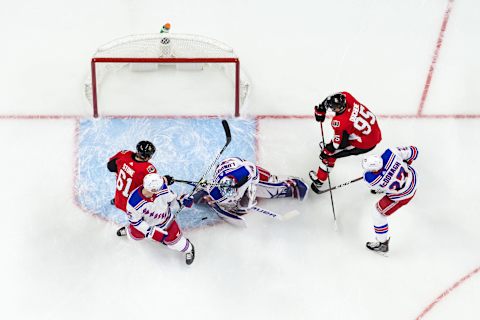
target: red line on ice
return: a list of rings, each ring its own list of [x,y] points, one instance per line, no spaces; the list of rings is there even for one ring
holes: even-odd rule
[[[447,27],[448,22],[453,5],[454,0],[449,0],[448,2],[447,9],[444,14],[440,32],[437,40],[435,49],[426,80],[421,98],[417,113],[417,115],[421,115],[425,104],[431,83],[431,82],[436,65],[443,42],[444,35]]]
[[[467,280],[469,279],[475,274],[480,271],[480,266],[479,266],[468,274],[466,275],[456,282],[450,287],[441,294],[430,304],[424,309],[416,319],[417,320],[421,319],[439,302],[444,298],[452,291],[458,287]]]

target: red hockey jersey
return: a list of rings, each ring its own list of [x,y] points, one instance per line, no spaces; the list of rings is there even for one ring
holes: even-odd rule
[[[110,158],[109,161],[114,159],[117,166],[116,181],[115,206],[120,209],[126,212],[127,201],[130,193],[143,183],[143,178],[148,174],[157,172],[156,168],[149,162],[139,162],[134,159],[134,152],[125,150],[119,152]]]
[[[365,106],[358,102],[349,92],[342,92],[346,98],[346,110],[341,114],[334,116],[331,123],[334,133],[332,141],[334,147],[337,150],[344,140],[343,132],[348,133],[348,144],[360,149],[368,149],[378,144],[382,139],[380,130],[374,114]]]

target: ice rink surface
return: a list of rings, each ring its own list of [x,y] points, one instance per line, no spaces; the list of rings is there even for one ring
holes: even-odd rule
[[[0,135],[3,203],[2,256],[0,263],[0,305],[4,319],[136,319],[140,318],[219,319],[474,319],[480,318],[480,201],[477,190],[480,123],[478,80],[480,48],[478,37],[480,5],[474,0],[413,1],[237,1],[74,1],[8,2],[0,14],[3,39],[1,84]],[[379,197],[371,195],[362,181],[333,192],[339,230],[334,232],[330,197],[312,194],[301,204],[287,199],[260,202],[265,208],[280,211],[296,207],[302,215],[282,223],[260,215],[247,215],[248,229],[239,229],[225,223],[187,231],[187,237],[196,245],[197,257],[192,267],[186,267],[181,256],[154,243],[129,241],[115,236],[118,225],[84,211],[76,203],[75,178],[79,159],[78,126],[91,116],[92,109],[83,96],[83,84],[88,72],[90,57],[101,44],[128,34],[157,32],[165,22],[172,22],[172,32],[201,34],[223,41],[234,48],[253,85],[244,116],[255,121],[257,163],[276,174],[304,177],[318,165],[319,126],[313,119],[312,108],[327,95],[345,89],[377,114],[384,139],[375,151],[391,146],[416,145],[421,153],[414,166],[419,175],[419,190],[411,203],[390,217],[391,252],[388,259],[368,252],[363,246],[374,237],[370,215]],[[123,88],[142,89],[138,81],[123,74],[106,82],[104,94],[112,99],[101,109],[104,115],[187,115],[195,117],[214,114],[226,116],[234,109],[225,102],[224,84],[214,86],[206,101],[195,96],[196,85],[166,89],[161,96],[171,100],[159,106],[142,100],[146,95],[136,91],[126,95]],[[342,183],[362,174],[358,156],[339,160],[332,175],[332,184]],[[135,147],[108,135],[112,150]],[[159,149],[154,164],[165,161]],[[176,97],[193,98],[176,105]],[[201,82],[222,80],[205,77]],[[205,151],[197,159],[209,159]],[[325,124],[326,137],[332,134]],[[107,161],[99,155],[97,162]],[[117,98],[122,94],[130,100]]]

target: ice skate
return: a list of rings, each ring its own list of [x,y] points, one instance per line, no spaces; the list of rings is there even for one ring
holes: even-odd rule
[[[190,244],[192,247],[191,251],[186,253],[185,258],[186,259],[185,261],[187,265],[191,265],[193,262],[195,258],[195,250],[193,245],[190,241]]]
[[[301,178],[295,177],[289,177],[289,180],[286,181],[289,186],[290,186],[292,190],[292,194],[293,198],[301,200],[303,200],[306,196],[308,192],[308,188],[307,186]]]
[[[377,241],[369,242],[366,243],[366,247],[370,250],[382,255],[386,256],[389,250],[389,242],[390,238],[388,238],[385,242],[381,242]]]
[[[126,236],[127,234],[126,228],[125,227],[121,227],[121,228],[117,230],[116,234],[118,234],[116,235],[120,237],[122,236]]]
[[[312,181],[311,185],[311,189],[316,193],[319,194],[320,192],[321,187],[323,186],[323,182],[318,179],[316,174],[313,170],[309,172],[309,176]]]

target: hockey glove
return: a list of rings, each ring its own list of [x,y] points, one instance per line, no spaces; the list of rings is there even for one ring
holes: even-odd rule
[[[315,118],[317,122],[323,122],[325,121],[326,111],[326,107],[323,105],[325,104],[321,104],[317,106],[315,106],[314,110]]]
[[[320,160],[323,162],[329,158],[331,158],[333,155],[335,153],[330,151],[326,148],[324,148],[321,152],[319,156]]]
[[[165,175],[164,178],[166,179],[167,183],[167,185],[171,185],[175,182],[174,178],[168,175]]]
[[[190,196],[186,194],[183,194],[180,198],[179,200],[182,205],[188,208],[191,208],[193,205],[194,200],[193,196]]]

